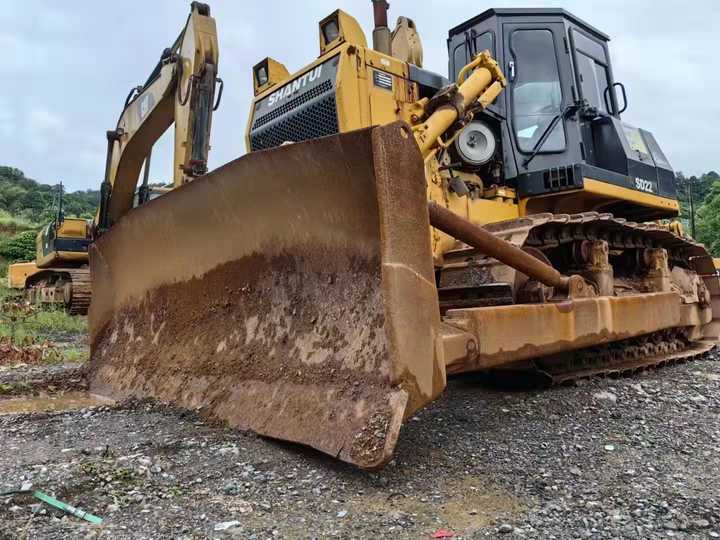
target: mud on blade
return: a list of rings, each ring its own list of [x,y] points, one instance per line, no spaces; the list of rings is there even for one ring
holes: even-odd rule
[[[431,261],[423,163],[415,141],[400,123],[249,154],[133,211],[96,242],[90,255],[95,295],[90,312],[91,342],[91,383],[93,391],[119,397],[152,397],[188,408],[201,408],[235,426],[272,437],[303,443],[365,468],[380,467],[390,459],[403,418],[436,397],[445,385],[444,364],[437,358],[432,339],[440,323]]]

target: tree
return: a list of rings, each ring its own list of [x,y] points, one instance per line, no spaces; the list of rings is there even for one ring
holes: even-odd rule
[[[714,256],[720,257],[720,180],[716,180],[712,185],[708,192],[702,205],[697,212],[697,240],[703,243]]]
[[[676,174],[677,197],[680,207],[680,218],[686,230],[690,232],[692,236],[697,236],[698,210],[710,193],[713,185],[716,181],[720,180],[720,175],[714,171],[710,171],[699,176],[694,176],[686,177],[680,170]]]
[[[35,245],[36,231],[24,231],[5,241],[0,244],[0,256],[10,263],[32,261],[35,257],[36,250]]]
[[[0,211],[4,210],[14,216],[38,225],[44,224],[54,217],[57,211],[56,204],[57,187],[54,185],[42,184],[26,177],[21,170],[6,166],[0,166]],[[99,190],[84,190],[65,194],[64,198],[65,216],[70,217],[90,217],[94,215],[99,203]]]

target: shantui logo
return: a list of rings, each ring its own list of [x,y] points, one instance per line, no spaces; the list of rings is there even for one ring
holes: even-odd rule
[[[279,90],[270,95],[268,101],[268,106],[271,107],[283,100],[287,98],[306,86],[307,86],[308,82],[312,82],[320,77],[322,69],[322,63],[311,70]]]

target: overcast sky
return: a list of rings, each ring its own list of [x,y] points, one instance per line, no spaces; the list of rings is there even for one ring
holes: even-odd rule
[[[91,1],[5,0],[0,15],[0,50],[4,51],[0,82],[0,163],[22,169],[30,177],[49,184],[62,179],[70,190],[98,187],[103,175],[106,145],[104,131],[114,128],[129,88],[145,81],[164,47],[170,45],[186,21],[190,2],[177,0],[104,2]],[[630,107],[623,117],[624,121],[653,131],[675,169],[692,175],[720,168],[720,49],[716,32],[720,24],[720,0],[617,0],[496,0],[492,3],[463,0],[391,0],[390,21],[403,14],[414,19],[423,39],[426,68],[447,75],[446,37],[448,29],[490,7],[564,7],[611,36],[610,47],[616,80],[626,83]],[[212,169],[244,153],[244,131],[252,93],[250,67],[267,55],[284,62],[291,72],[312,61],[318,55],[317,21],[339,7],[358,18],[370,41],[372,24],[371,0],[263,1],[215,0],[209,3],[217,23],[220,42],[220,76],[226,81],[223,102],[214,116],[210,165]],[[151,181],[170,182],[170,138],[167,133],[152,156]]]

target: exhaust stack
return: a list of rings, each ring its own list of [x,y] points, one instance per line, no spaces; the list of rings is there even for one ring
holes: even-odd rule
[[[373,43],[373,49],[384,54],[391,55],[391,33],[388,24],[387,17],[389,6],[387,0],[372,0],[374,16]]]

